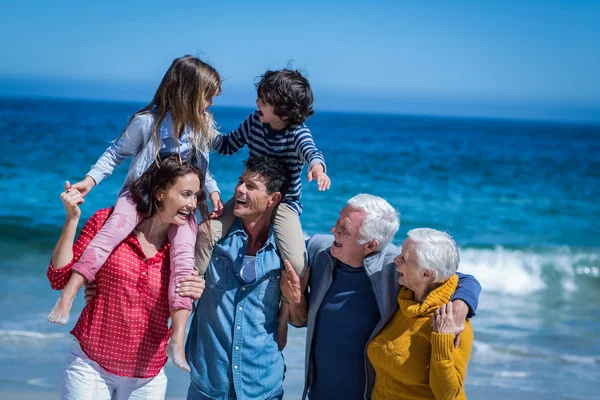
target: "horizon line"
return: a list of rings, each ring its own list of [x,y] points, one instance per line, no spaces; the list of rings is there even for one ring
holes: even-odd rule
[[[574,125],[596,127],[600,127],[600,119],[596,120],[582,119],[546,119],[539,117],[496,116],[484,115],[412,113],[386,111],[365,111],[320,107],[319,112],[331,114],[348,114],[371,115],[397,117],[416,118],[447,119],[480,120],[503,122],[512,122],[565,125]],[[0,92],[0,100],[5,99],[34,100],[70,102],[77,101],[104,103],[135,104],[143,105],[147,103],[141,100],[121,99],[113,99],[98,97],[64,96],[33,94],[10,94]],[[235,104],[221,104],[211,107],[211,109],[231,108],[236,109],[254,110],[256,107],[247,107]]]

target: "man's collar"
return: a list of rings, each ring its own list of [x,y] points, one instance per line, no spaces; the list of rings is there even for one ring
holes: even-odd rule
[[[249,237],[245,230],[242,222],[241,218],[237,217],[229,231],[229,234],[240,234],[246,237]],[[269,230],[266,242],[260,247],[265,247],[269,245],[276,247],[274,236],[273,226],[271,223],[269,226]]]

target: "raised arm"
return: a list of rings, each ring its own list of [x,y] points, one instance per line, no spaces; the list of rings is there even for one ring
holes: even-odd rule
[[[79,205],[84,202],[83,197],[79,191],[75,189],[69,191],[70,185],[68,181],[65,184],[65,191],[61,195],[61,200],[66,212],[66,217],[61,234],[53,251],[51,260],[51,264],[54,269],[59,269],[67,265],[73,258],[73,245],[75,236],[81,213]]]
[[[51,261],[47,271],[47,276],[53,289],[62,290],[66,285],[71,275],[73,265],[79,258],[85,249],[102,226],[110,214],[111,210],[107,209],[99,210],[87,221],[75,243],[73,243],[79,217],[73,219],[73,213],[78,211],[80,207],[76,206],[77,197],[71,198],[64,196],[63,202],[67,211],[67,217],[60,237],[53,252]],[[72,189],[67,193],[72,193]],[[72,203],[76,203],[74,207]]]
[[[142,114],[137,116],[130,122],[125,131],[102,155],[86,175],[90,177],[98,184],[113,172],[115,168],[122,164],[125,159],[136,156],[145,144],[151,139],[153,118],[150,114]]]
[[[251,129],[252,121],[254,114],[251,114],[238,128],[238,129],[231,132],[229,134],[217,133],[214,137],[211,143],[211,147],[220,154],[225,155],[230,155],[235,153],[247,144],[247,138]]]

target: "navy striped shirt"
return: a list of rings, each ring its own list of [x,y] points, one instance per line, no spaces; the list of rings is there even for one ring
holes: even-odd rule
[[[287,167],[290,180],[290,188],[283,201],[300,215],[302,210],[300,202],[302,188],[301,175],[304,164],[308,164],[309,169],[316,164],[322,164],[325,170],[325,163],[322,153],[316,147],[309,129],[304,125],[291,125],[282,131],[274,131],[268,125],[261,122],[257,112],[254,112],[242,123],[238,129],[228,134],[217,133],[212,142],[212,147],[219,153],[223,155],[230,155],[236,152],[247,144],[250,156],[268,156],[276,158]]]

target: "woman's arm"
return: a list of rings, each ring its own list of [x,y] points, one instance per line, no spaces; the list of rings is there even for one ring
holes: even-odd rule
[[[71,275],[73,265],[79,258],[85,249],[102,226],[111,214],[112,210],[108,208],[97,211],[85,224],[77,240],[73,243],[79,217],[74,218],[75,213],[80,213],[77,195],[67,195],[75,190],[71,190],[60,195],[67,212],[67,215],[62,232],[53,252],[50,264],[47,271],[47,276],[53,289],[62,290],[66,285]],[[80,203],[84,201],[81,197]],[[79,192],[78,196],[82,196]]]
[[[455,399],[464,389],[464,383],[473,340],[473,332],[469,321],[465,322],[464,327],[455,325],[452,313],[452,303],[448,303],[437,311],[433,318],[431,342],[432,349],[431,354],[429,380],[432,392],[437,400]],[[462,331],[460,343],[458,348],[454,348],[454,339],[457,331]]]
[[[73,247],[74,239],[81,213],[79,205],[84,202],[83,197],[79,191],[75,189],[69,191],[69,182],[65,182],[65,190],[61,195],[61,200],[66,212],[66,219],[61,234],[53,251],[51,260],[51,264],[54,269],[60,269],[67,265],[73,258]]]

